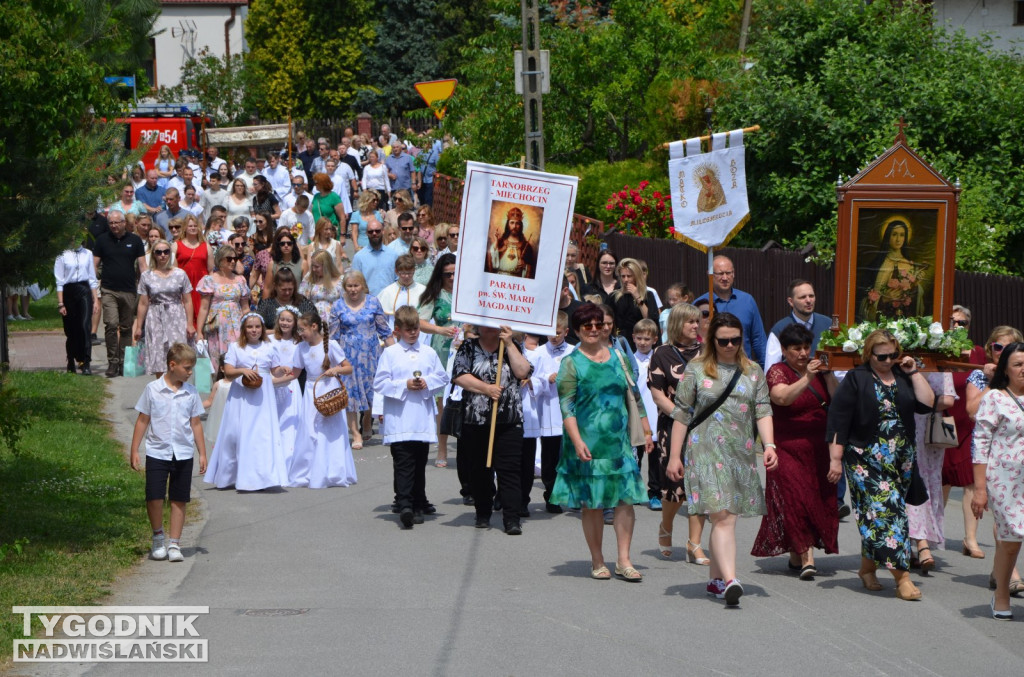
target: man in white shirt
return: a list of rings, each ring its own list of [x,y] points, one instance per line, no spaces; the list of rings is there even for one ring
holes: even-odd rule
[[[338,195],[342,202],[344,212],[349,215],[352,211],[351,200],[349,196],[350,192],[347,187],[348,182],[339,176],[339,164],[337,160],[329,157],[325,163],[325,172],[329,177],[333,185],[332,192]]]
[[[415,224],[413,215],[407,211],[398,216],[399,236],[386,246],[400,256],[411,253],[409,251],[416,234],[417,228]]]
[[[299,246],[305,246],[309,244],[314,234],[314,223],[312,215],[308,210],[310,202],[305,196],[298,196],[295,201],[294,206],[283,211],[278,223],[278,227],[287,227],[294,231],[294,227],[297,223],[302,225],[302,234],[297,238]]]
[[[177,174],[168,180],[167,188],[175,188],[183,195],[187,186],[193,186],[196,191],[196,200],[201,199],[203,192],[199,182],[195,180],[193,171],[189,165],[185,164],[182,168],[179,169]]]
[[[311,205],[314,196],[306,191],[306,183],[305,174],[299,170],[299,174],[293,174],[291,178],[291,184],[292,190],[280,200],[282,209],[288,209],[294,206],[299,196],[305,196]]]
[[[351,196],[353,193],[354,187],[358,185],[357,176],[355,172],[348,163],[338,161],[332,157],[327,162],[327,169],[331,179],[334,184],[334,192],[338,194],[351,203]],[[330,170],[333,162],[333,171]]]
[[[235,178],[243,180],[247,187],[247,191],[250,195],[255,193],[255,189],[253,183],[254,178],[258,175],[256,159],[254,157],[250,157],[245,162],[243,171],[236,173]]]
[[[314,174],[325,171],[325,163],[329,156],[329,144],[326,138],[321,137],[318,141],[319,156],[312,161],[309,173]]]
[[[286,167],[281,163],[279,154],[276,152],[269,152],[267,158],[267,164],[262,173],[269,182],[279,200],[281,199],[291,191],[290,178],[290,173]]]
[[[211,209],[215,206],[227,207],[227,202],[229,195],[228,191],[221,186],[221,182],[219,174],[215,173],[210,175],[208,189],[200,196],[199,200],[202,207],[205,221],[209,220],[211,213]]]
[[[207,165],[207,177],[219,173],[220,166],[226,164],[224,160],[218,157],[218,148],[215,146],[209,146],[207,149],[208,160]]]

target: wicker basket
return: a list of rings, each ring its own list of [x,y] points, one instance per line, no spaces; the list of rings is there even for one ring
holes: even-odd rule
[[[327,374],[324,371],[315,381],[313,387],[314,404],[316,408],[324,417],[328,417],[338,413],[347,407],[348,403],[348,394],[344,384],[339,383],[339,387],[332,390],[322,395],[317,396],[316,392],[316,388],[320,381]]]
[[[247,374],[242,376],[241,381],[243,386],[247,388],[254,389],[258,389],[262,386],[263,380],[262,376],[258,374],[254,379]]]

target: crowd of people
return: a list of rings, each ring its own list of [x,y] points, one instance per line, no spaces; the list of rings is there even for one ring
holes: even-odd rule
[[[921,599],[909,572],[927,575],[938,565],[931,549],[945,549],[944,507],[952,486],[964,489],[964,557],[985,559],[977,539],[978,521],[987,509],[995,516],[992,617],[1010,618],[1010,597],[1024,592],[1016,561],[1024,529],[1024,344],[1018,329],[1002,325],[964,358],[976,371],[922,373],[894,335],[881,329],[865,339],[861,365],[845,373],[832,371],[816,349],[831,321],[817,312],[813,284],[795,279],[788,288],[788,312],[767,331],[753,296],[735,287],[736,266],[724,255],[713,260],[713,302],[675,283],[660,293],[648,284],[646,263],[601,249],[594,270],[583,269],[576,244],[569,245],[554,336],[532,336],[501,327],[459,325],[450,317],[460,226],[433,222],[428,176],[443,148],[438,141],[419,149],[388,134],[388,152],[348,139],[334,152],[324,142],[304,150],[310,169],[286,169],[272,152],[262,168],[253,158],[235,173],[213,150],[206,173],[164,153],[142,182],[128,181],[110,206],[94,215],[92,247],[71,246],[55,262],[59,305],[67,336],[68,372],[90,373],[90,334],[103,316],[109,378],[123,373],[124,348],[142,341],[145,370],[159,379],[171,368],[167,351],[194,344],[218,374],[208,397],[206,482],[250,492],[278,486],[320,488],[353,484],[357,479],[352,454],[377,433],[391,448],[395,474],[393,511],[408,530],[436,510],[428,499],[425,474],[430,444],[437,444],[434,466],[445,469],[454,451],[463,503],[474,510],[476,528],[487,528],[498,511],[506,534],[521,535],[538,474],[547,513],[579,510],[594,579],[643,580],[630,555],[637,504],[659,512],[657,555],[673,560],[676,516],[686,507],[685,560],[708,569],[708,594],[736,606],[744,592],[736,566],[738,517],[762,518],[750,552],[757,557],[787,556],[786,569],[804,581],[819,573],[814,551],[837,554],[839,521],[853,512],[861,538],[860,580],[868,591],[883,590],[877,568],[890,570],[900,600]],[[925,434],[937,411],[955,419],[956,444],[937,446]],[[323,412],[318,396],[342,388],[348,396],[343,413]],[[601,549],[605,525],[612,525],[617,545],[612,571]],[[970,310],[956,305],[946,325],[970,327]]]

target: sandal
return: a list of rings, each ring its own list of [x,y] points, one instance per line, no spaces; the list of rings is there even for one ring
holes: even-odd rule
[[[591,574],[591,578],[597,580],[611,580],[611,574],[609,570],[606,566],[602,566],[596,569],[592,569]]]
[[[918,555],[921,574],[927,576],[931,570],[935,568],[935,561],[931,555],[931,550],[929,547],[919,548]],[[923,557],[923,552],[926,551],[930,554],[926,557]]]
[[[905,580],[902,585],[898,585],[895,591],[895,596],[900,599],[906,601],[919,601],[922,597],[922,592],[911,581]]]
[[[969,557],[979,559],[985,559],[985,554],[978,546],[971,547],[966,544],[964,544],[962,548],[962,554]]]
[[[640,582],[643,578],[642,574],[632,566],[622,567],[616,562],[615,571],[615,575],[628,582]]]
[[[352,441],[351,448],[354,450],[361,450],[363,447],[363,440],[361,436],[357,436],[357,441]]]
[[[1011,596],[1018,597],[1022,593],[1024,593],[1024,580],[1018,578],[1016,579],[1012,579],[1009,584],[1009,591]]]
[[[671,540],[673,532],[665,530],[663,525],[659,525],[658,546],[660,556],[664,559],[671,559],[673,552]],[[670,540],[668,546],[663,545],[661,541],[666,538]]]
[[[434,463],[434,466],[438,468],[447,468],[447,460],[445,459],[436,459]]]
[[[699,543],[695,544],[688,539],[687,540],[686,549],[688,563],[695,563],[699,565],[706,566],[710,565],[711,560],[705,556],[697,556],[697,552],[699,552],[703,555],[702,547]]]
[[[878,580],[875,571],[871,571],[869,572],[858,572],[858,576],[861,580],[864,588],[870,591],[879,591],[883,590],[883,587]]]

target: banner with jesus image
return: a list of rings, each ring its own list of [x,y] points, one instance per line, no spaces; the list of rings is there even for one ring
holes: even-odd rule
[[[454,321],[493,327],[507,325],[516,330],[549,336],[555,332],[562,277],[578,182],[576,177],[468,162],[463,198],[451,317]]]

